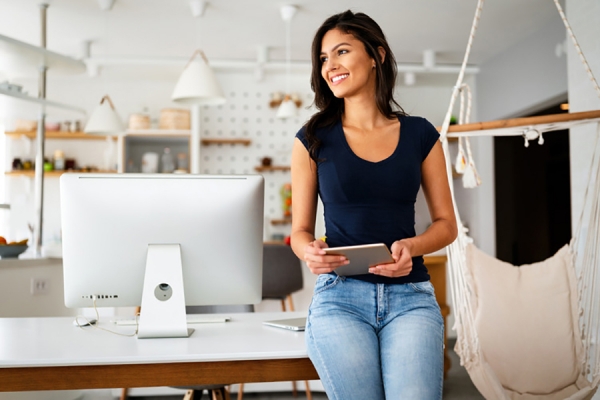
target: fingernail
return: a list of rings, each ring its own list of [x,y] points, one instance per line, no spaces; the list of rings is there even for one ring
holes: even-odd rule
[[[376,269],[374,268],[369,268],[369,273],[374,273]]]

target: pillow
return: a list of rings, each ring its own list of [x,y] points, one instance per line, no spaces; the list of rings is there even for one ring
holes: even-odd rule
[[[471,274],[473,295],[473,313],[482,356],[512,398],[533,398],[537,395],[575,393],[584,383],[581,373],[583,351],[581,343],[578,316],[577,284],[571,254],[568,246],[564,246],[553,257],[541,262],[517,267],[489,256],[470,243],[466,249],[467,268]]]

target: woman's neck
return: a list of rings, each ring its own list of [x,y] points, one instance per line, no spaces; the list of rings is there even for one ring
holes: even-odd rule
[[[344,99],[344,114],[342,118],[342,125],[347,126],[354,127],[362,131],[370,131],[384,124],[389,124],[389,118],[381,113],[372,96],[357,96]]]

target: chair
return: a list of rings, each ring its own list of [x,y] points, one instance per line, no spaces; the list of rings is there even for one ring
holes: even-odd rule
[[[282,311],[294,311],[294,306],[291,294],[303,289],[303,284],[302,263],[293,252],[291,247],[284,244],[265,243],[263,247],[263,285],[262,296],[263,300],[280,300]],[[309,382],[305,381],[307,399],[312,400],[312,395],[309,386]],[[240,384],[238,394],[238,400],[243,400],[243,384]],[[296,382],[292,382],[293,386],[293,396],[297,396]],[[287,300],[288,306],[285,305]]]

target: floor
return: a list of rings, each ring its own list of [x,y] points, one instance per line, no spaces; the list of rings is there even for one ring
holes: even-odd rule
[[[470,379],[468,374],[464,368],[460,366],[459,359],[453,350],[454,344],[452,340],[449,340],[449,355],[452,361],[452,365],[447,378],[444,383],[444,389],[443,400],[481,400],[485,398],[476,389]],[[293,397],[291,393],[247,393],[243,396],[245,400],[288,400],[305,399],[304,393],[300,392],[298,397]],[[95,390],[87,392],[82,400],[114,400],[109,391]],[[159,397],[132,397],[131,400],[181,400],[181,396],[161,396]],[[313,392],[313,400],[326,400],[327,396],[323,393],[319,392]],[[205,394],[202,399],[206,399],[209,397]],[[237,395],[233,395],[231,399],[236,399]]]

